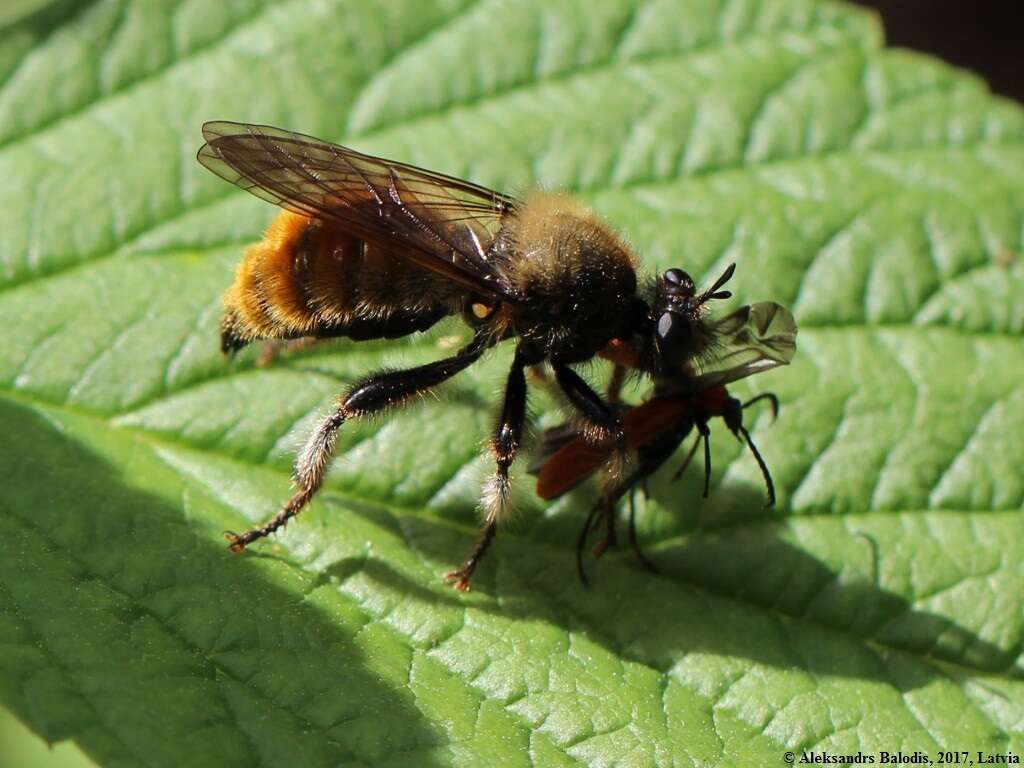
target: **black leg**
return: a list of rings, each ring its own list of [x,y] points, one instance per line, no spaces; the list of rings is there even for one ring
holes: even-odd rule
[[[769,470],[763,458],[743,424],[742,417],[743,410],[757,402],[765,399],[769,401],[772,409],[773,417],[777,417],[778,409],[778,398],[772,393],[763,393],[742,404],[731,397],[723,413],[723,417],[728,427],[738,439],[745,442],[755,459],[760,469],[766,485],[768,500],[765,506],[770,507],[774,505],[776,500],[774,484]]]
[[[616,503],[622,494],[616,493],[612,497],[602,500],[599,506],[604,516],[606,530],[605,537],[597,542],[594,546],[592,551],[595,557],[600,557],[607,550],[616,546],[617,542],[616,521],[615,517]]]
[[[633,548],[643,564],[653,571],[653,565],[641,551],[636,538],[634,492],[639,485],[647,495],[647,479],[669,459],[694,427],[694,420],[687,418],[675,424],[673,429],[667,431],[654,442],[638,450],[638,466],[626,478],[609,477],[603,489],[601,502],[591,511],[577,543],[577,564],[582,580],[586,583],[582,562],[582,551],[587,536],[598,514],[602,511],[606,516],[607,533],[605,539],[596,545],[593,553],[598,556],[609,546],[615,544],[615,510],[618,502],[626,492],[630,492],[630,508],[629,533]]]
[[[768,500],[765,506],[768,507],[774,506],[776,499],[774,484],[769,470],[764,460],[745,427],[740,426],[738,430],[742,436],[754,457],[762,473],[766,486],[768,496]]]
[[[607,403],[574,371],[566,365],[557,363],[553,366],[557,383],[573,407],[585,418],[590,435],[585,435],[599,443],[613,441],[624,449],[625,438],[620,418],[616,410]]]
[[[705,474],[703,494],[703,498],[708,498],[709,494],[711,474],[712,473],[711,464],[710,446],[709,441],[710,431],[706,423],[699,420],[696,424],[700,437],[703,441],[704,445],[704,454]]]
[[[648,559],[639,544],[636,531],[635,518],[636,520],[635,499],[635,494],[636,488],[634,484],[629,491],[629,534],[630,542],[635,554],[645,568],[653,572],[657,572],[653,562]]]
[[[508,508],[510,487],[508,473],[520,446],[525,419],[527,392],[524,361],[518,349],[507,381],[501,415],[491,442],[491,451],[496,461],[497,468],[483,495],[484,526],[476,545],[460,568],[445,575],[446,580],[453,582],[456,589],[466,591],[470,589],[472,576],[495,536],[498,523]]]
[[[299,489],[275,517],[263,525],[240,534],[225,532],[232,551],[241,552],[248,544],[275,532],[301,511],[319,489],[329,462],[333,454],[338,430],[348,420],[372,414],[401,404],[414,395],[429,390],[463,370],[478,359],[486,347],[486,340],[476,339],[455,356],[406,370],[379,372],[369,376],[351,388],[331,413],[323,419],[297,457],[295,468],[295,480]]]
[[[588,586],[589,584],[583,563],[583,553],[587,538],[593,525],[595,519],[601,508],[600,505],[595,505],[588,514],[577,540],[576,549],[576,557],[577,569],[579,577],[584,586]]]
[[[606,398],[609,403],[618,404],[621,400],[621,391],[625,382],[627,371],[626,367],[616,364],[613,367],[606,393]]]
[[[691,462],[701,442],[701,436],[698,434],[697,438],[695,439],[691,448],[679,469],[675,472],[672,478],[673,481],[677,481],[682,475]]]
[[[765,400],[769,400],[773,420],[778,418],[779,404],[778,398],[774,393],[766,392],[753,397],[742,404],[740,408],[744,410],[760,401]]]

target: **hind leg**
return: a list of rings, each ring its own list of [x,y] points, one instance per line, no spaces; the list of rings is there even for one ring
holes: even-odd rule
[[[302,511],[320,487],[334,450],[338,431],[346,421],[370,415],[401,404],[414,395],[427,391],[463,370],[479,358],[486,344],[479,340],[475,340],[455,356],[406,370],[378,372],[369,376],[351,388],[334,410],[323,419],[297,457],[295,468],[295,480],[299,489],[277,514],[265,524],[240,534],[228,531],[225,535],[233,552],[240,552],[251,543],[273,533]]]

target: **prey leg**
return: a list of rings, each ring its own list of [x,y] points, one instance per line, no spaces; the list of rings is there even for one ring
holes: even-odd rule
[[[744,410],[760,401],[765,400],[769,402],[773,420],[778,418],[779,408],[779,403],[778,398],[774,393],[766,392],[758,395],[742,403],[741,409]]]
[[[696,425],[700,435],[703,440],[704,450],[704,481],[703,498],[708,498],[710,489],[710,484],[712,472],[711,462],[710,445],[709,441],[710,431],[706,423],[702,421],[698,421]]]
[[[323,419],[297,457],[294,474],[298,490],[277,514],[265,524],[240,534],[225,532],[231,551],[240,552],[250,543],[274,533],[302,510],[320,487],[335,448],[337,432],[346,421],[365,416],[402,404],[412,396],[427,391],[463,370],[479,358],[486,346],[485,342],[478,339],[469,344],[455,356],[406,370],[378,372],[369,376],[353,386],[339,402],[336,408]]]
[[[650,570],[654,570],[654,565],[641,550],[636,527],[636,506],[633,498],[638,484],[647,494],[647,479],[668,461],[693,427],[693,422],[686,420],[678,424],[675,428],[639,450],[637,457],[637,467],[626,477],[617,476],[614,472],[607,472],[601,492],[601,500],[588,516],[577,544],[577,566],[582,583],[588,584],[583,566],[583,548],[599,514],[605,514],[605,538],[594,546],[594,554],[599,555],[615,543],[615,507],[626,494],[630,494],[630,518],[629,522],[630,544],[642,564]]]
[[[694,441],[691,449],[688,453],[682,464],[672,477],[672,481],[677,481],[685,471],[691,462],[703,438],[698,433],[698,436]]]
[[[766,485],[768,500],[765,506],[769,507],[774,506],[776,499],[774,484],[769,470],[764,460],[745,427],[740,425],[739,430],[759,466]],[[741,409],[744,410],[759,401],[764,400],[769,401],[773,419],[777,419],[779,410],[779,402],[777,397],[774,393],[766,392],[752,398],[742,404]]]
[[[629,492],[629,537],[632,548],[643,565],[650,570],[655,571],[653,563],[647,558],[640,547],[637,535],[634,496],[637,486],[641,487],[646,495],[647,479],[657,471],[674,453],[696,424],[691,419],[685,419],[676,424],[673,429],[667,431],[654,442],[638,450],[636,467],[628,476],[621,478],[609,473],[603,488],[601,501],[588,518],[581,535],[578,547],[578,567],[582,575],[582,565],[579,561],[579,553],[591,528],[594,517],[602,510],[606,516],[606,537],[594,547],[594,555],[599,555],[606,549],[616,543],[615,524],[615,509],[622,496]]]
[[[755,459],[761,471],[766,487],[768,499],[764,507],[773,507],[776,501],[776,496],[774,484],[768,467],[756,445],[753,441],[746,427],[740,426],[738,431],[742,436]]]
[[[586,583],[580,555],[583,544],[598,515],[604,515],[605,537],[595,544],[593,551],[596,557],[616,544],[615,505],[620,494],[616,493],[627,458],[625,434],[618,408],[609,404],[567,365],[555,363],[554,368],[556,381],[570,403],[583,418],[585,422],[583,433],[586,438],[598,444],[612,443],[613,451],[605,466],[606,481],[601,500],[588,518],[580,537],[577,555],[578,569],[582,580]],[[618,396],[617,387],[613,387],[612,394]]]
[[[604,538],[596,543],[592,551],[596,557],[600,557],[607,549],[617,547],[617,535],[615,515],[616,502],[618,497],[614,499],[609,499],[604,506],[605,526],[605,534]]]
[[[636,530],[635,485],[629,489],[629,515],[628,528],[630,543],[637,558],[646,569],[652,572],[656,572],[656,567],[643,551],[639,543]]]
[[[741,442],[745,442],[758,465],[765,483],[768,498],[765,507],[772,507],[776,501],[775,487],[770,472],[764,459],[743,423],[742,414],[743,410],[762,400],[767,400],[771,408],[773,418],[777,418],[779,406],[777,397],[772,393],[763,393],[741,404],[738,400],[731,399],[723,415],[727,426]]]
[[[446,574],[444,578],[460,591],[468,591],[471,587],[471,577],[494,539],[498,523],[508,509],[510,490],[509,469],[515,458],[521,443],[526,413],[527,385],[521,352],[517,350],[507,381],[500,418],[490,443],[490,449],[496,461],[496,470],[485,490],[482,501],[484,522],[478,541],[461,567]]]
[[[601,505],[595,505],[588,514],[577,540],[576,547],[576,558],[577,570],[581,583],[588,587],[589,583],[583,563],[583,553],[586,541],[593,526],[596,517],[601,509]]]

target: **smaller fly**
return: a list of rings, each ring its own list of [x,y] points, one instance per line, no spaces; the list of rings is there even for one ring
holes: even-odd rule
[[[637,369],[656,377],[674,372],[709,351],[720,333],[704,321],[705,302],[730,296],[720,289],[733,273],[730,267],[710,292],[697,296],[681,269],[638,281],[635,256],[619,235],[584,206],[565,195],[536,191],[519,200],[473,183],[273,127],[224,122],[205,123],[198,162],[227,181],[285,210],[269,226],[263,240],[247,250],[224,297],[220,347],[230,354],[255,341],[305,338],[394,339],[427,330],[447,316],[458,316],[470,327],[472,339],[452,356],[412,368],[371,372],[348,389],[316,427],[295,461],[296,491],[271,520],[250,530],[226,535],[236,553],[281,528],[307,505],[321,487],[343,425],[404,404],[442,384],[476,362],[488,349],[508,339],[516,345],[489,446],[495,467],[480,499],[483,523],[477,543],[461,566],[445,576],[458,590],[466,590],[509,507],[510,467],[520,450],[526,418],[528,368],[548,369],[586,438],[616,454],[625,450],[626,436],[618,409],[591,388],[574,367],[624,346],[634,351]]]
[[[582,582],[587,583],[582,554],[589,535],[603,516],[606,534],[593,548],[597,556],[616,543],[615,508],[622,496],[629,492],[629,540],[638,557],[648,568],[654,568],[641,550],[636,537],[634,493],[638,484],[646,490],[647,478],[659,469],[695,429],[698,434],[673,479],[679,479],[703,441],[704,451],[704,498],[709,495],[711,470],[709,421],[720,416],[734,436],[745,442],[762,472],[767,492],[767,507],[775,504],[775,490],[769,469],[743,423],[743,410],[758,402],[768,400],[774,417],[778,412],[778,398],[772,393],[762,393],[743,403],[728,393],[726,384],[789,363],[795,352],[796,324],[791,314],[778,304],[767,302],[743,307],[718,321],[709,321],[702,327],[713,341],[704,360],[692,360],[673,373],[663,369],[656,377],[653,396],[636,407],[622,406],[626,447],[636,460],[627,474],[606,470],[614,464],[609,446],[595,443],[567,424],[546,431],[530,469],[537,477],[537,495],[544,500],[556,499],[604,467],[606,471],[601,497],[584,522],[576,546],[577,568]],[[635,369],[644,362],[627,344],[615,343],[602,354],[616,362],[617,370]],[[615,399],[622,379],[613,377],[611,396]],[[686,274],[679,276],[683,286],[693,286]],[[699,375],[694,368],[703,361]]]

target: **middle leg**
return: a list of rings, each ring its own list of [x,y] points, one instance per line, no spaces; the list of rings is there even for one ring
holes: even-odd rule
[[[585,421],[583,432],[585,437],[596,443],[613,442],[620,451],[625,448],[625,436],[618,410],[610,405],[581,377],[565,364],[557,363],[553,366],[557,383],[571,405]]]
[[[615,523],[616,508],[623,495],[629,492],[629,538],[635,553],[645,567],[654,571],[654,566],[641,550],[637,537],[633,494],[638,484],[646,490],[647,479],[663,465],[688,435],[694,426],[693,420],[687,418],[680,421],[654,441],[638,450],[636,466],[628,476],[622,478],[606,471],[600,500],[588,517],[580,536],[577,547],[577,566],[582,580],[586,585],[586,579],[582,564],[582,550],[587,536],[598,516],[603,514],[606,527],[606,537],[598,542],[593,549],[595,556],[599,556],[610,546],[614,546],[616,542]]]
[[[476,545],[460,568],[445,574],[445,578],[459,591],[469,591],[472,575],[492,542],[497,530],[497,525],[508,509],[510,492],[509,469],[515,458],[521,444],[526,412],[527,388],[522,350],[517,350],[507,381],[501,415],[490,444],[491,451],[496,461],[496,471],[486,486],[481,503],[484,517],[484,524]]]

